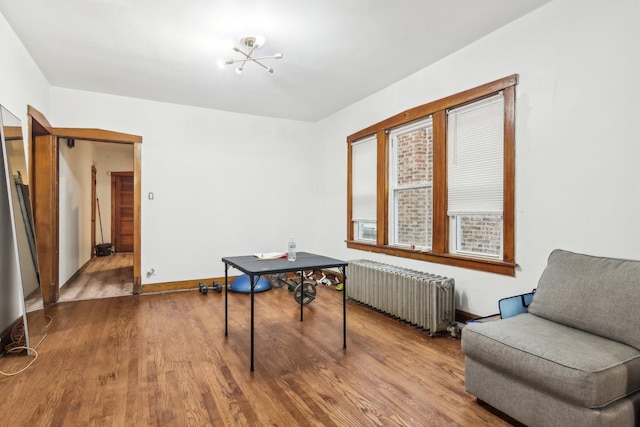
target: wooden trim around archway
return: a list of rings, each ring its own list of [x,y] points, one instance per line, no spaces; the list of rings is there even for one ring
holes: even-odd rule
[[[31,173],[33,180],[34,219],[36,231],[41,282],[45,304],[51,304],[58,301],[59,293],[58,255],[59,245],[59,205],[58,169],[59,155],[58,142],[59,138],[129,144],[133,145],[134,165],[134,238],[133,266],[134,282],[133,294],[141,293],[141,146],[142,140],[141,136],[99,129],[81,128],[56,128],[51,126],[44,116],[33,107],[28,106],[29,126],[29,146]]]

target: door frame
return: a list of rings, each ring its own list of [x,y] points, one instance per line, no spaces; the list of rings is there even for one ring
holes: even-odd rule
[[[59,170],[59,149],[58,142],[59,138],[127,144],[133,145],[134,210],[133,294],[140,294],[142,289],[141,280],[141,148],[142,140],[141,136],[100,129],[80,128],[56,128],[51,126],[44,115],[29,104],[28,108],[29,126],[29,165],[33,179],[32,198],[34,205],[34,214],[39,262],[42,257],[41,266],[45,268],[46,277],[43,286],[43,298],[46,304],[57,303],[59,296],[59,260],[58,256],[59,246],[59,188],[58,184]]]
[[[90,259],[96,257],[96,253],[95,249],[96,243],[96,197],[97,173],[97,170],[94,164],[91,167],[91,198],[92,202],[91,213],[91,244],[90,251],[91,249]]]

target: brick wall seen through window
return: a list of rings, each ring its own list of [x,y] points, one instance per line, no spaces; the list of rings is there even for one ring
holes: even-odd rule
[[[396,199],[397,218],[396,243],[430,248],[432,239],[432,192],[430,186],[433,179],[433,137],[432,126],[397,136],[397,187],[421,184],[429,184],[428,187],[402,189],[397,190]]]

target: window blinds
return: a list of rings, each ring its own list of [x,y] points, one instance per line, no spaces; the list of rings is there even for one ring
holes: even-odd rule
[[[503,173],[504,101],[502,93],[500,94],[448,111],[447,136],[448,192],[448,215],[479,214],[503,214]]]
[[[365,220],[372,221],[376,221],[376,211],[377,169],[377,143],[375,136],[352,143],[352,220],[357,221],[361,221]]]

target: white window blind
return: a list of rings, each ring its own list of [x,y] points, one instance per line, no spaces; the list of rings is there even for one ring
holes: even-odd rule
[[[375,136],[352,143],[352,221],[376,221],[376,211],[377,169],[377,143]]]
[[[448,186],[448,215],[483,214],[503,214],[503,175],[504,101],[502,93],[500,94],[448,111],[447,144]]]

